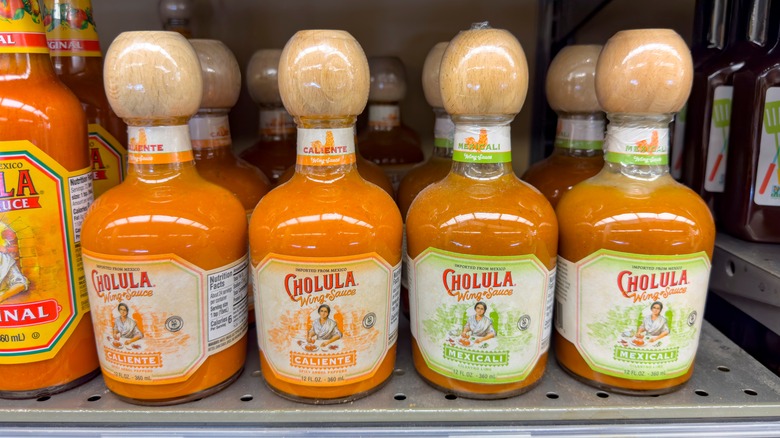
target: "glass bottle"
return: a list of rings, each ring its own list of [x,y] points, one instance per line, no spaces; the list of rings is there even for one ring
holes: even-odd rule
[[[453,167],[444,179],[423,190],[411,204],[406,222],[411,312],[412,351],[415,368],[425,381],[443,391],[465,397],[482,399],[505,398],[530,390],[544,374],[551,331],[557,237],[557,223],[553,209],[543,195],[516,177],[511,167],[510,123],[521,108],[526,95],[528,74],[525,56],[519,43],[509,32],[480,25],[461,33],[450,42],[441,63],[441,92],[445,108],[455,123]]]
[[[553,60],[548,71],[546,82],[546,91],[548,103],[559,116],[555,143],[552,155],[529,168],[523,176],[523,180],[540,190],[555,208],[560,197],[578,183],[597,174],[603,166],[603,154],[604,118],[595,95],[594,82],[596,62],[601,49],[601,45],[574,45],[563,48]]]
[[[100,197],[88,211],[82,232],[84,266],[89,275],[87,284],[103,376],[108,389],[127,402],[146,405],[167,405],[198,399],[223,389],[238,377],[243,367],[247,349],[247,212],[238,199],[227,190],[203,179],[196,170],[187,121],[198,109],[202,97],[201,66],[191,44],[177,32],[123,32],[113,42],[106,55],[106,92],[113,110],[128,123],[129,169],[126,180]],[[137,68],[152,65],[157,68]]]
[[[278,65],[282,50],[277,49],[257,50],[251,58],[247,67],[247,88],[254,102],[259,106],[260,114],[259,134],[260,138],[250,147],[242,152],[240,157],[262,170],[275,185],[284,172],[295,164],[296,156],[296,131],[294,121],[284,108],[278,88]]]
[[[577,379],[596,387],[620,393],[649,395],[671,392],[686,382],[691,376],[702,323],[715,235],[714,224],[709,209],[698,195],[672,178],[668,167],[669,125],[673,113],[683,107],[691,86],[692,64],[689,51],[683,40],[673,30],[659,29],[618,31],[604,46],[597,65],[596,91],[600,105],[608,114],[609,123],[605,143],[605,167],[599,174],[577,185],[562,198],[557,207],[560,231],[557,284],[556,288],[555,351],[559,364]]]
[[[80,259],[81,245],[80,232],[85,211],[93,199],[87,139],[87,121],[79,101],[56,77],[49,55],[40,7],[37,0],[7,4],[5,11],[9,18],[0,21],[0,102],[0,163],[4,169],[0,176],[2,217],[0,217],[0,254],[4,279],[0,287],[0,311],[4,316],[0,336],[9,340],[0,344],[0,398],[34,398],[63,391],[85,382],[98,374],[98,361],[86,297],[85,276]],[[11,322],[10,315],[19,315],[19,322]]]
[[[398,57],[370,57],[369,64],[371,79],[368,113],[368,128],[357,136],[361,155],[370,161],[380,166],[388,176],[396,193],[403,176],[417,163],[423,162],[424,158],[419,137],[415,132],[402,123],[400,113],[400,102],[406,94],[406,75],[404,65]]]
[[[348,32],[334,30],[312,30],[297,32],[286,45],[279,64],[279,87],[286,107],[298,126],[298,154],[294,174],[289,181],[270,192],[260,201],[250,220],[250,248],[255,286],[257,331],[262,375],[270,389],[285,398],[308,403],[338,403],[356,399],[379,389],[392,374],[395,361],[399,314],[402,221],[396,205],[387,193],[362,178],[356,167],[354,126],[356,117],[365,107],[369,85],[368,66],[361,47]]]
[[[127,153],[125,144],[127,127],[121,119],[113,112],[108,103],[103,86],[103,62],[90,0],[45,0],[43,10],[49,48],[55,71],[61,81],[67,85],[80,100],[88,120],[89,149],[92,166],[93,185],[95,198],[122,181],[126,173]]]
[[[181,34],[186,38],[193,38],[192,23],[191,23],[194,10],[194,4],[193,0],[160,0],[158,8],[163,30],[176,32]]]

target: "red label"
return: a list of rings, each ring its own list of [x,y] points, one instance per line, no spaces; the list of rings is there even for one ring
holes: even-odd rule
[[[51,51],[59,51],[80,52],[85,51],[96,52],[100,52],[100,45],[98,40],[83,40],[61,39],[50,39],[48,42],[48,46]]]
[[[56,300],[51,299],[41,301],[31,302],[20,304],[0,305],[0,327],[19,327],[32,326],[56,321],[62,308]]]
[[[26,33],[8,32],[6,33],[0,33],[0,47],[10,47],[33,48],[47,48],[47,41],[44,33]]]

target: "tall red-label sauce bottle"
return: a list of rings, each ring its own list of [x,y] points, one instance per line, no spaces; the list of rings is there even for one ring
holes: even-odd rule
[[[3,277],[0,283],[0,313],[4,315],[0,330],[0,396],[6,398],[28,398],[57,393],[82,383],[96,375],[98,367],[81,255],[81,230],[84,216],[93,199],[89,156],[87,146],[87,121],[78,99],[58,80],[52,67],[39,2],[34,0],[29,2],[10,2],[0,9],[0,70],[0,156],[2,192],[0,202],[0,257]]]
[[[103,84],[103,61],[90,0],[44,0],[44,22],[53,65],[58,77],[74,92],[81,102],[89,123],[89,146],[95,199],[110,188],[120,183],[125,178],[127,163],[126,136],[127,126],[112,110],[106,97]]]

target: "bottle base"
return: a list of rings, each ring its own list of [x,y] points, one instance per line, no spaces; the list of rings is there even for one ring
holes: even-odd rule
[[[37,398],[54,395],[71,389],[81,385],[91,380],[101,373],[99,368],[98,368],[85,375],[65,384],[26,391],[4,391],[0,390],[0,398],[7,399],[28,399]]]
[[[314,405],[331,405],[347,403],[363,398],[380,390],[389,382],[392,375],[390,375],[382,382],[376,386],[367,390],[344,397],[330,399],[302,397],[283,392],[275,388],[264,379],[263,380],[268,389],[275,394],[285,399],[296,402]]]
[[[115,395],[121,400],[131,404],[145,406],[167,406],[185,403],[199,400],[223,390],[237,380],[243,371],[243,366],[237,372],[224,381],[214,386],[195,393],[180,397],[165,399],[157,399],[151,400],[131,398],[112,392]]]
[[[601,382],[583,377],[577,374],[572,371],[559,361],[557,361],[561,369],[578,381],[600,390],[622,395],[637,396],[655,396],[667,394],[677,391],[687,384],[687,380],[679,384],[665,388],[642,390],[617,387],[617,386],[605,384]]]
[[[543,376],[536,381],[524,387],[499,393],[481,393],[467,392],[443,387],[433,382],[425,377],[421,373],[417,372],[418,376],[430,386],[448,395],[454,395],[461,398],[480,400],[494,400],[511,398],[528,392],[537,386],[542,380]]]

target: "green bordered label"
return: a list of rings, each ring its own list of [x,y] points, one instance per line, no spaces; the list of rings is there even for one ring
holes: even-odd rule
[[[710,261],[705,252],[674,256],[638,255],[600,249],[576,264],[559,256],[556,295],[556,330],[576,347],[593,371],[621,378],[650,381],[670,379],[685,374],[693,364],[700,334],[710,270]]]
[[[472,163],[506,163],[511,162],[511,149],[510,130],[509,126],[489,127],[471,126],[456,126],[454,140],[453,161]]]
[[[669,148],[669,128],[634,128],[616,127],[609,125],[605,141],[605,161],[629,165],[667,165]]]
[[[603,149],[605,124],[603,120],[586,120],[560,117],[558,120],[555,143],[555,147],[571,149],[592,150],[599,150]]]
[[[463,381],[487,384],[503,384],[523,381],[537,364],[539,357],[547,351],[549,345],[555,278],[555,270],[550,271],[533,255],[498,257],[466,255],[430,248],[409,262],[411,328],[424,360],[429,368],[447,377]]]
[[[447,117],[437,117],[435,121],[434,130],[434,146],[437,147],[451,149],[453,148],[453,141],[455,130],[455,126],[450,117],[446,116]]]

